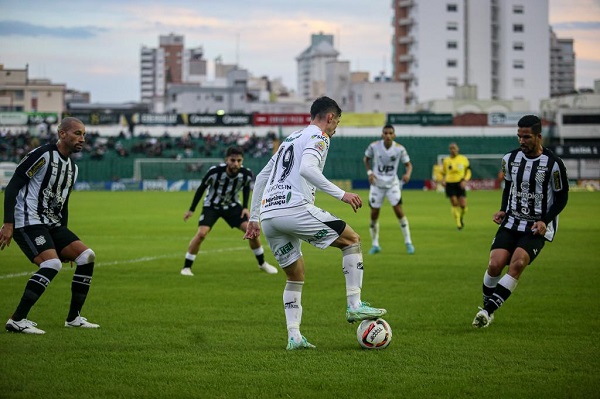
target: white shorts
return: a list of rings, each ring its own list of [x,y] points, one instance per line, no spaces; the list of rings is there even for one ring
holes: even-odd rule
[[[291,264],[302,256],[301,247],[301,241],[305,241],[310,244],[320,249],[324,249],[330,246],[341,234],[346,226],[345,222],[326,211],[313,205],[307,205],[304,211],[290,215],[281,216],[261,221],[262,230],[268,242],[272,252],[279,265],[283,268]]]
[[[378,209],[382,207],[383,202],[386,197],[392,206],[399,205],[401,198],[401,187],[399,183],[397,183],[388,188],[379,187],[372,185],[370,186],[369,197],[369,204],[371,208],[376,208]]]

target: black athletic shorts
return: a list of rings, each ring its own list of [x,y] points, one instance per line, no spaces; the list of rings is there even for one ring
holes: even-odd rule
[[[208,207],[204,207],[200,216],[198,223],[199,226],[207,226],[212,228],[219,218],[223,218],[231,228],[239,228],[243,222],[248,221],[247,217],[242,218],[241,215],[243,209],[241,205],[237,204],[225,209],[217,209]]]
[[[448,198],[453,196],[460,197],[466,197],[466,190],[463,188],[461,188],[460,182],[456,182],[458,183],[446,183],[445,187],[445,191],[446,195]]]
[[[510,252],[511,257],[517,247],[524,249],[529,255],[530,259],[529,264],[531,264],[541,251],[545,244],[545,238],[540,235],[534,235],[530,232],[521,232],[510,230],[501,226],[497,232],[491,246],[491,250],[496,249],[505,249]]]
[[[79,237],[64,226],[60,226],[51,228],[45,225],[32,225],[21,228],[15,229],[13,239],[32,263],[34,258],[44,251],[50,249],[55,249],[59,257],[62,250],[75,241],[79,241]],[[62,261],[67,260],[61,258]]]

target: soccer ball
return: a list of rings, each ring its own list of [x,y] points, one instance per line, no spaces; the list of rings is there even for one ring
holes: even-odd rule
[[[392,330],[389,324],[383,318],[379,318],[375,320],[365,320],[361,322],[357,329],[357,340],[361,347],[367,349],[384,349],[390,344],[392,337]]]

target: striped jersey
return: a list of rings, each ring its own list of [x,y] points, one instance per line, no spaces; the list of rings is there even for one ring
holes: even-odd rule
[[[46,144],[33,150],[23,158],[16,169],[9,185],[11,189],[7,189],[7,194],[5,198],[5,222],[11,222],[12,215],[15,228],[21,228],[25,226],[43,224],[53,227],[67,224],[68,213],[67,208],[68,199],[77,178],[78,168],[70,158],[64,158],[59,152],[56,144]],[[7,209],[7,204],[14,203],[13,213]],[[17,197],[11,198],[13,191]]]
[[[510,184],[508,202],[504,210],[506,214],[501,226],[514,231],[529,232],[535,222],[543,219],[555,200],[555,193],[569,190],[566,169],[561,159],[545,148],[541,155],[532,159],[527,158],[522,151],[518,149],[504,155],[502,159],[502,170],[506,184]],[[545,238],[549,241],[553,241],[558,225],[558,215],[548,223]]]
[[[189,210],[193,212],[205,192],[208,188],[208,192],[203,201],[203,206],[215,209],[226,209],[236,204],[240,205],[244,208],[248,208],[248,202],[253,174],[249,168],[241,167],[235,176],[229,176],[226,171],[227,165],[224,163],[211,167],[206,174],[197,190]],[[239,192],[243,190],[243,198],[241,205],[239,200]]]

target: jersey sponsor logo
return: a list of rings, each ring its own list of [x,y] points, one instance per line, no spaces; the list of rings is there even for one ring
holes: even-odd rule
[[[377,169],[380,173],[385,174],[386,174],[393,171],[395,169],[393,165],[379,165]]]
[[[553,173],[554,185],[557,191],[563,190],[562,189],[562,182],[560,178],[560,172],[558,171],[554,171]]]
[[[293,250],[293,246],[291,242],[288,242],[288,243],[284,245],[274,252],[274,255],[277,255],[282,256],[289,253]]]
[[[327,230],[325,229],[321,229],[323,230],[319,230],[316,234],[314,234],[312,238],[308,239],[307,242],[310,243],[321,240],[323,238],[327,236]]]
[[[35,163],[27,170],[26,175],[30,178],[34,176],[46,163],[46,159],[45,158],[41,158]]]

